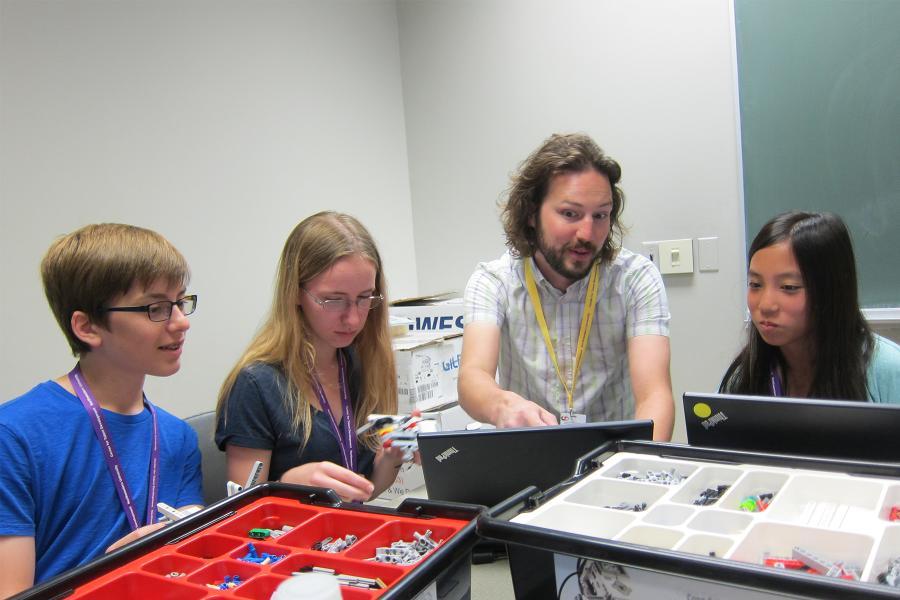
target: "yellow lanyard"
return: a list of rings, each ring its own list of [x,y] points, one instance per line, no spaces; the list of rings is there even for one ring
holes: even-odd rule
[[[567,383],[560,370],[555,350],[552,343],[544,315],[540,298],[534,278],[531,264],[532,260],[528,257],[525,261],[525,272],[526,286],[550,357],[556,370],[557,375],[566,392],[567,398],[567,407],[570,415],[574,412],[574,404],[573,395],[575,386],[580,369],[591,328],[598,297],[600,276],[599,271],[599,261],[595,262],[591,269],[584,305],[572,378],[571,386]]]

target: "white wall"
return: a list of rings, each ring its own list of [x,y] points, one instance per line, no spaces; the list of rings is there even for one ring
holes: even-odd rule
[[[191,289],[200,295],[179,375],[149,381],[148,396],[181,417],[213,407],[218,387],[268,309],[276,260],[287,234],[300,219],[322,209],[335,209],[355,214],[370,228],[383,251],[392,295],[409,296],[417,292],[395,3],[370,0],[271,2],[174,0],[146,2],[1,0],[0,13],[0,308],[3,319],[0,353],[0,400],[10,399],[44,379],[64,373],[74,362],[43,298],[37,268],[43,253],[55,237],[90,222],[119,221],[143,225],[165,234],[187,256],[194,273]]]
[[[719,236],[719,272],[665,277],[672,313],[672,376],[677,400],[684,391],[713,391],[740,343],[743,297],[743,241],[729,1],[723,0],[558,0],[436,0],[428,1],[400,0],[399,13],[404,94],[421,292],[462,288],[477,262],[497,257],[505,250],[495,203],[507,186],[509,173],[551,132],[585,131],[624,167],[622,184],[627,196],[624,221],[632,228],[625,245],[638,250],[639,241]]]
[[[199,303],[180,375],[148,384],[151,397],[182,417],[212,406],[218,385],[267,309],[276,258],[287,232],[302,217],[326,207],[355,213],[371,228],[384,252],[393,297],[462,287],[477,262],[499,256],[504,247],[495,204],[505,188],[509,172],[552,131],[586,131],[623,165],[629,247],[643,240],[720,236],[720,271],[666,279],[672,310],[674,392],[713,389],[740,340],[743,270],[731,30],[728,0],[383,0],[274,2],[175,0],[153,2],[0,0],[0,314],[4,315],[0,362],[0,399],[12,398],[43,378],[63,373],[72,363],[43,298],[37,274],[38,260],[54,236],[92,221],[127,221],[155,228],[172,239],[191,261]]]

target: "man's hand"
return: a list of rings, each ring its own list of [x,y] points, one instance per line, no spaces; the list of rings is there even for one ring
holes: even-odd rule
[[[501,389],[495,380],[500,344],[500,328],[490,323],[477,322],[465,325],[458,383],[459,403],[468,414],[479,421],[488,422],[500,428],[552,425],[558,424],[553,414],[534,403],[513,392]]]
[[[503,391],[500,397],[500,403],[495,414],[494,425],[499,428],[507,428],[537,426],[557,425],[557,418],[551,413],[537,404],[509,391]]]

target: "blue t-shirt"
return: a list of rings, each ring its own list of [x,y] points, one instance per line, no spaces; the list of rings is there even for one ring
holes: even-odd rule
[[[892,341],[874,334],[875,342],[875,348],[867,370],[867,388],[869,401],[873,402],[884,403],[900,404],[900,346]]]
[[[27,393],[0,406],[0,535],[35,537],[35,584],[98,557],[112,543],[129,533],[130,529],[90,420],[79,399],[52,380],[38,385]],[[158,500],[175,507],[203,503],[200,461],[196,433],[181,420],[156,406],[160,438],[160,476]],[[124,415],[105,410],[103,414],[120,460],[142,524],[147,510],[152,418],[146,407],[138,415]]]

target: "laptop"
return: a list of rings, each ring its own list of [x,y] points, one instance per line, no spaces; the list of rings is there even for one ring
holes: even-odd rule
[[[691,393],[682,395],[688,443],[693,446],[881,462],[900,462],[900,405],[847,401]]]
[[[576,460],[609,440],[652,440],[653,424],[651,420],[624,421],[525,428],[445,431],[419,434],[418,441],[428,499],[480,504],[493,506],[531,485],[546,490],[573,475]]]

